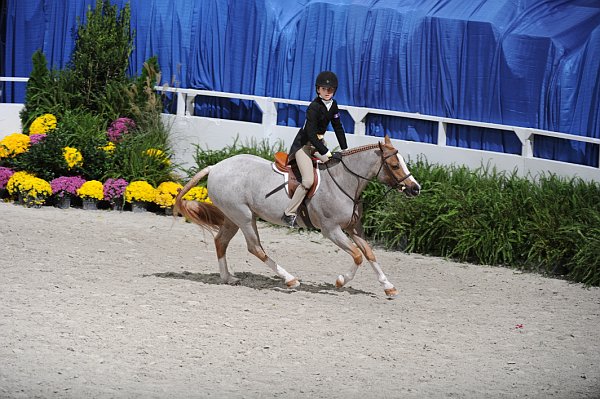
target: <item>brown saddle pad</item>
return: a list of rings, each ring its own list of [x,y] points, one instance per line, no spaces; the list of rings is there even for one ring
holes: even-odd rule
[[[288,154],[285,152],[277,152],[275,155],[275,165],[278,170],[284,173],[288,173],[288,197],[292,197],[296,189],[301,183],[301,175],[295,161],[293,159],[288,165]],[[306,198],[311,198],[313,197],[318,186],[318,181],[319,175],[316,169],[316,159],[313,159],[313,164],[314,182],[311,188],[308,192]]]

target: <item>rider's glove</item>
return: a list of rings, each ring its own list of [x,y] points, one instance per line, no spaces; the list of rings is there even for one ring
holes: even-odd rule
[[[327,154],[323,154],[323,155],[318,152],[315,152],[314,156],[322,162],[327,162],[330,158],[331,154],[329,151]],[[329,153],[329,157],[328,155]]]
[[[342,153],[337,151],[332,154],[332,159],[338,160],[341,161],[342,159]]]

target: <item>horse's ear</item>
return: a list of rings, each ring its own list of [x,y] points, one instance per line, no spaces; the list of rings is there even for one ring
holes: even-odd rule
[[[384,136],[384,140],[385,144],[391,144],[391,141],[388,135],[387,134]]]

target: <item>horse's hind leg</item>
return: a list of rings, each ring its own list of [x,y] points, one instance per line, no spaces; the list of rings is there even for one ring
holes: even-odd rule
[[[221,282],[225,284],[237,284],[240,280],[234,277],[229,271],[226,258],[226,251],[231,240],[239,230],[239,227],[230,220],[226,218],[223,224],[220,228],[214,239],[218,261]]]
[[[371,265],[374,271],[377,276],[378,280],[384,289],[386,295],[393,298],[398,296],[398,292],[396,288],[391,284],[383,272],[380,266],[377,261],[375,256],[369,244],[361,237],[354,231],[350,231],[349,233],[352,239],[367,259]]]
[[[289,273],[270,258],[265,252],[260,242],[258,231],[256,224],[256,219],[253,217],[251,221],[249,221],[240,227],[246,239],[248,251],[254,255],[262,261],[281,278],[283,278],[286,284],[290,289],[300,285],[298,279]]]

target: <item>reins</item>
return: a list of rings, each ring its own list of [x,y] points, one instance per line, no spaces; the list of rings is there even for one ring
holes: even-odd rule
[[[387,159],[397,154],[397,150],[384,157],[384,153],[380,143],[379,145],[380,149],[382,150],[381,159],[382,161],[378,171],[375,177],[379,176],[384,165],[389,176],[391,176],[396,183],[392,185],[390,184],[388,189],[383,194],[380,198],[385,198],[389,193],[391,191],[395,189],[413,174],[411,173],[408,174],[400,180],[395,176],[387,162]],[[358,192],[359,185],[357,185],[357,190],[354,197],[347,193],[336,180],[331,173],[330,168],[328,163],[324,163],[329,175],[340,191],[350,199],[354,203],[352,216],[350,221],[350,225],[353,225],[359,217],[357,208],[362,201],[362,197]],[[346,171],[357,178],[369,181],[372,180],[361,175],[355,172],[348,167],[341,157],[340,161]],[[351,153],[345,155],[348,155],[366,150],[371,148],[371,146],[366,146],[358,149],[354,149]]]

